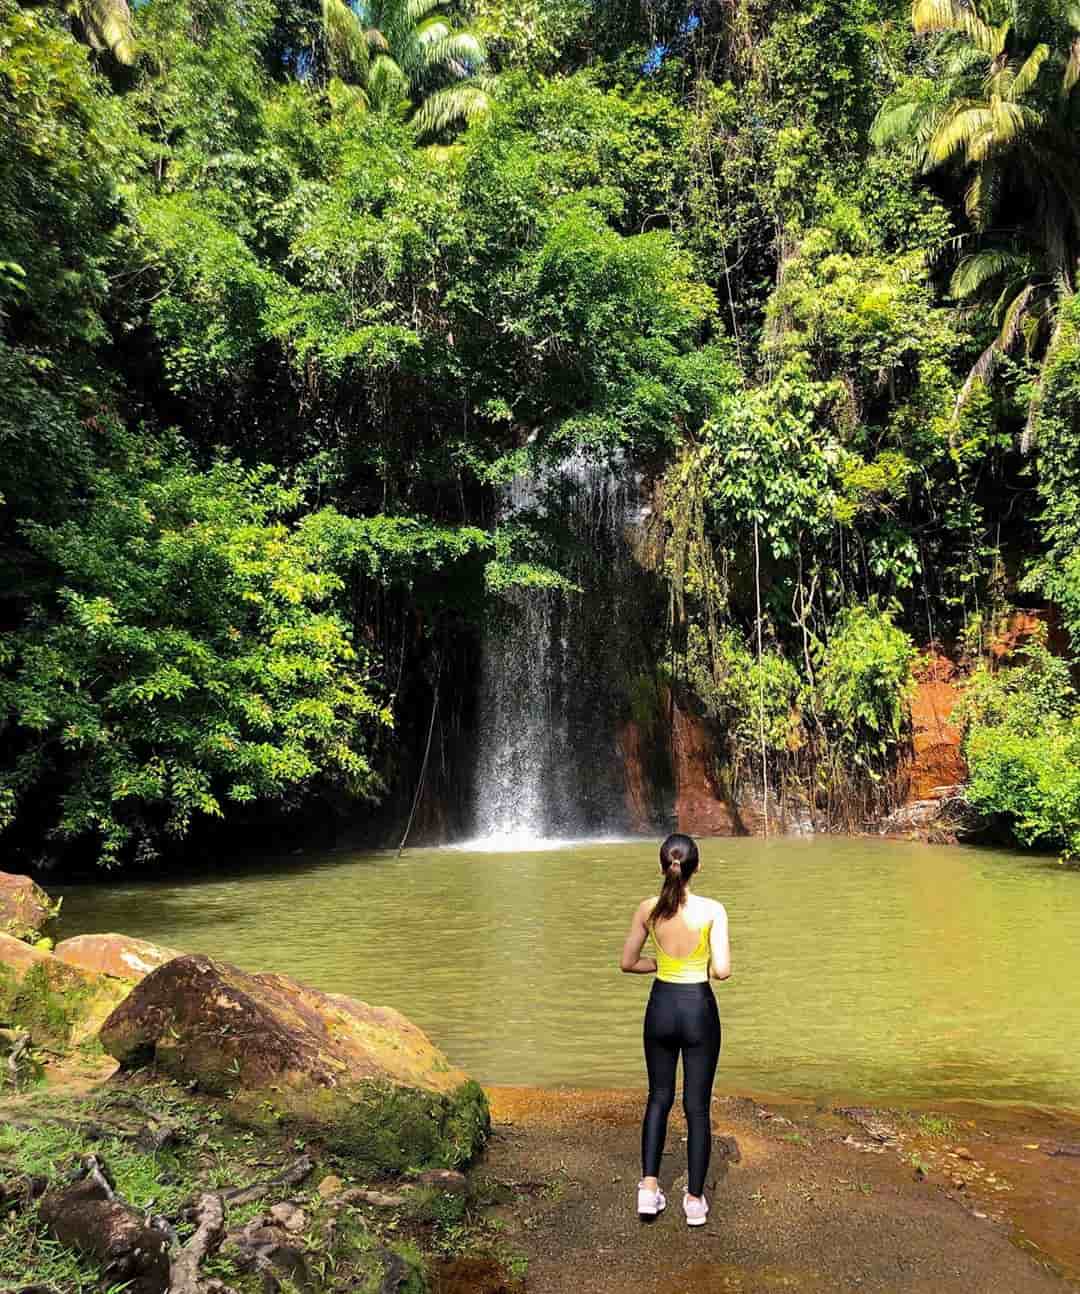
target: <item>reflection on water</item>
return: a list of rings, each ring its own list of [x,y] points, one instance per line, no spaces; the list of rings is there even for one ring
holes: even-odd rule
[[[1080,877],[1043,860],[1005,853],[868,840],[826,838],[810,841],[704,841],[699,891],[725,901],[731,922],[734,975],[717,988],[725,1037],[718,1082],[721,1089],[832,1096],[860,1093],[882,1098],[976,1097],[1080,1106]],[[655,843],[599,842],[512,854],[452,849],[267,862],[266,869],[183,881],[70,888],[64,899],[62,934],[116,930],[236,962],[245,968],[283,972],[323,988],[398,1007],[426,1029],[460,1066],[488,1082],[591,1085],[641,1084],[640,1018],[649,978],[620,975],[616,961],[633,906],[650,891],[656,868]]]

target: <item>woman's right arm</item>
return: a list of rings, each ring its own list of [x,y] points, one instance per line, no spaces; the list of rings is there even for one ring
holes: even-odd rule
[[[731,966],[727,914],[723,904],[717,903],[713,919],[710,938],[710,956],[709,975],[711,979],[725,980],[731,976]]]
[[[657,968],[655,959],[641,956],[642,949],[648,936],[648,928],[646,922],[646,914],[649,909],[649,901],[643,901],[634,914],[629,932],[625,940],[620,961],[620,969],[626,973],[646,974],[655,973]]]

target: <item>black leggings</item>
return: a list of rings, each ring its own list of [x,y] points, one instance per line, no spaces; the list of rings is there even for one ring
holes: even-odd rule
[[[676,984],[654,980],[644,1019],[644,1045],[650,1092],[642,1128],[642,1177],[658,1177],[666,1136],[668,1114],[674,1102],[676,1066],[680,1050],[683,1057],[684,1108],[688,1129],[688,1192],[696,1197],[702,1195],[711,1152],[710,1104],[712,1087],[721,1045],[721,1026],[715,997],[708,983]]]

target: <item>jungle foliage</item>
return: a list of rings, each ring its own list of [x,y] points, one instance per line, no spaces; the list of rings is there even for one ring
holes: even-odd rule
[[[32,860],[74,847],[111,861],[152,855],[202,822],[339,794],[398,805],[410,796],[434,694],[442,696],[443,778],[470,721],[477,629],[510,586],[570,588],[558,519],[500,520],[497,491],[523,469],[577,454],[619,464],[655,483],[653,573],[671,608],[650,649],[679,698],[714,720],[721,758],[744,775],[795,785],[835,823],[887,806],[919,644],[952,644],[1011,602],[1054,606],[1080,646],[1076,129],[1080,39],[1068,5],[977,0],[710,0],[694,5],[646,0],[422,0],[157,0],[46,5],[0,0],[0,727],[0,805],[10,840]],[[968,731],[974,801],[1012,822],[1019,840],[1074,847],[1080,812],[1031,806],[1041,793],[1004,769],[1003,743],[1028,751],[1037,734],[980,718]]]

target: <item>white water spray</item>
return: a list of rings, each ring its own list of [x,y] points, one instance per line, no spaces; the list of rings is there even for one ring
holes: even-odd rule
[[[505,595],[506,616],[488,628],[483,643],[474,802],[475,831],[479,842],[508,849],[533,847],[538,841],[626,834],[629,827],[625,799],[625,776],[618,744],[618,726],[627,709],[627,677],[640,646],[640,602],[628,536],[641,520],[638,479],[576,457],[537,475],[519,478],[505,492],[503,517],[555,509],[575,553],[567,573],[583,592],[518,588]]]

